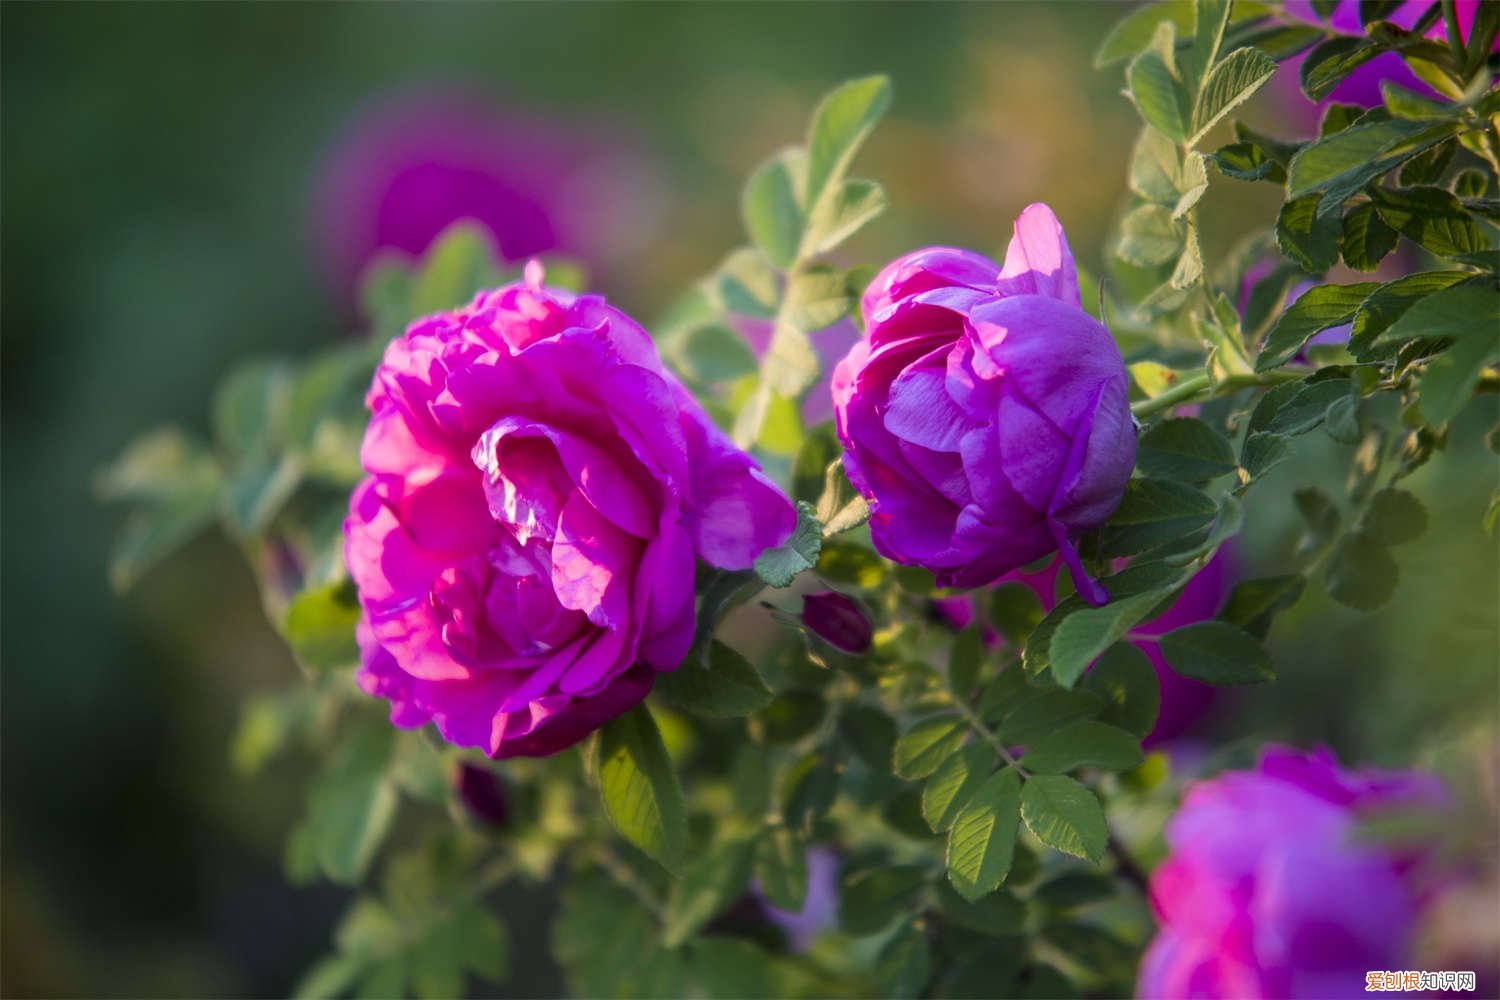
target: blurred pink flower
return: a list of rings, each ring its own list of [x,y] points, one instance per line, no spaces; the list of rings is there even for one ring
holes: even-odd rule
[[[1435,91],[1412,72],[1398,54],[1388,52],[1377,56],[1354,70],[1322,101],[1312,103],[1300,90],[1300,71],[1307,54],[1300,55],[1283,64],[1273,79],[1271,87],[1283,109],[1299,125],[1298,132],[1305,134],[1315,132],[1326,107],[1333,103],[1345,103],[1371,109],[1383,105],[1382,82],[1390,81],[1406,89],[1425,95],[1436,95]],[[1341,0],[1326,21],[1319,17],[1310,0],[1286,0],[1285,13],[1292,20],[1331,29],[1337,34],[1363,36],[1365,32],[1360,21],[1358,0]],[[1406,0],[1385,19],[1409,30],[1431,4],[1431,0]],[[1456,10],[1462,35],[1467,41],[1481,0],[1456,0]],[[1446,40],[1446,24],[1441,18],[1426,33],[1426,37],[1442,42]]]
[[[1192,785],[1165,832],[1171,853],[1151,877],[1151,898],[1161,929],[1141,962],[1136,995],[1153,998],[1331,998],[1365,996],[1366,971],[1408,969],[1410,941],[1424,895],[1409,877],[1421,851],[1358,839],[1357,824],[1373,814],[1392,809],[1440,809],[1448,802],[1439,780],[1421,772],[1344,771],[1326,748],[1307,754],[1283,748],[1268,748],[1254,770],[1231,772]]]
[[[515,262],[546,251],[574,255],[596,264],[655,198],[652,174],[643,156],[622,138],[506,109],[474,93],[457,90],[418,90],[374,103],[357,115],[342,132],[320,166],[313,190],[313,238],[326,279],[342,301],[353,301],[362,271],[383,250],[419,256],[446,227],[460,220],[475,220],[491,234],[503,259]]]

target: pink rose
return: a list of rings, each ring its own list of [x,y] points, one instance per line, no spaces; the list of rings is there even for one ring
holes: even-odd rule
[[[868,331],[834,370],[833,391],[837,425],[851,483],[870,501],[872,537],[878,552],[898,562],[929,568],[944,587],[979,587],[1059,549],[1086,600],[1102,605],[1108,594],[1084,573],[1072,539],[1103,524],[1118,504],[1135,463],[1136,440],[1123,358],[1106,328],[1082,309],[1075,263],[1060,225],[1049,207],[1034,203],[1019,216],[1003,268],[970,251],[931,247],[891,262],[873,281],[862,300]]]
[[[795,510],[750,457],[735,448],[662,364],[646,331],[600,297],[544,288],[540,266],[532,264],[525,282],[478,295],[469,307],[419,320],[388,347],[366,400],[372,414],[360,457],[369,477],[354,491],[344,553],[366,614],[360,628],[362,690],[392,701],[392,722],[408,728],[435,722],[446,740],[499,757],[556,753],[643,699],[658,672],[677,668],[692,642],[695,624],[693,583],[697,559],[725,569],[747,569],[760,552],[787,539],[795,523]]]
[[[1150,998],[1220,997],[1330,998],[1364,996],[1366,971],[1408,969],[1410,939],[1423,896],[1412,883],[1413,850],[1358,839],[1356,824],[1373,813],[1394,808],[1441,808],[1447,799],[1437,778],[1418,772],[1345,771],[1325,748],[1308,754],[1282,748],[1267,749],[1255,770],[1228,773],[1193,785],[1165,833],[1171,853],[1151,877],[1151,896],[1161,929],[1142,960],[1136,994]]]

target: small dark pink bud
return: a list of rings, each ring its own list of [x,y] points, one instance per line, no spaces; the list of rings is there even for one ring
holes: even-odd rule
[[[510,812],[509,803],[499,777],[485,767],[462,761],[457,765],[453,778],[454,792],[468,814],[479,825],[495,828],[506,826]]]
[[[804,596],[802,620],[809,629],[839,650],[852,654],[862,654],[871,647],[873,630],[869,619],[852,599],[838,592],[828,591]]]

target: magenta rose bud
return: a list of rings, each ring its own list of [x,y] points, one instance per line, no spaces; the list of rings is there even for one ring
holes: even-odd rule
[[[808,629],[841,651],[855,655],[864,654],[872,645],[873,627],[867,616],[851,598],[836,592],[828,591],[803,596],[802,620]]]
[[[454,794],[468,815],[477,823],[485,827],[499,828],[507,825],[510,814],[509,800],[497,774],[482,766],[467,762],[459,762],[454,769],[452,779]]]
[[[1326,748],[1309,754],[1275,747],[1266,751],[1255,770],[1228,773],[1193,785],[1165,831],[1170,853],[1151,878],[1151,898],[1161,929],[1142,960],[1136,995],[1157,998],[1214,997],[1334,998],[1364,996],[1367,971],[1409,969],[1411,938],[1424,895],[1414,881],[1415,851],[1358,837],[1357,824],[1381,811],[1442,808],[1448,800],[1437,778],[1417,772],[1345,771]]]
[[[722,569],[748,569],[759,553],[786,540],[795,525],[794,507],[748,455],[734,447],[662,363],[646,331],[600,297],[545,288],[540,265],[531,264],[522,283],[479,294],[469,307],[421,319],[387,348],[366,400],[372,414],[360,457],[368,476],[355,491],[346,525],[345,557],[363,605],[361,688],[392,703],[392,722],[411,729],[433,721],[447,741],[498,757],[553,754],[643,700],[657,674],[677,668],[694,638],[694,570],[698,559]]]
[[[926,567],[944,587],[976,588],[1058,549],[1072,572],[1080,593],[1093,604],[1103,604],[1109,595],[1084,572],[1073,539],[1105,522],[1119,502],[1136,460],[1136,430],[1129,410],[1127,376],[1122,357],[1107,329],[1082,309],[1075,263],[1059,222],[1047,205],[1033,204],[1018,217],[1003,267],[965,249],[929,248],[897,259],[876,276],[862,300],[868,331],[836,368],[832,386],[836,420],[850,481],[870,503],[872,540],[882,554],[900,563]]]

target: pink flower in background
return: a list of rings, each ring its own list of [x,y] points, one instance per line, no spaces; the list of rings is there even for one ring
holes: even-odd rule
[[[1108,596],[1085,572],[1071,539],[1103,523],[1117,506],[1134,464],[1136,441],[1123,359],[1107,329],[1082,309],[1076,269],[1061,226],[1049,207],[1035,203],[1018,218],[1003,268],[970,251],[934,247],[906,255],[883,268],[862,300],[868,331],[835,369],[832,388],[837,427],[851,484],[871,502],[871,535],[879,553],[898,562],[930,568],[944,587],[979,587],[1059,549],[1087,600],[1100,605]]]
[[[1216,617],[1237,580],[1233,551],[1226,545],[1187,583],[1168,610],[1153,620],[1134,626],[1126,639],[1142,651],[1153,665],[1160,685],[1160,707],[1155,725],[1142,742],[1148,748],[1167,743],[1187,732],[1207,712],[1220,693],[1220,688],[1180,675],[1171,669],[1159,650],[1159,637],[1175,629]],[[1045,612],[1055,607],[1056,578],[1062,564],[1056,560],[1044,569],[1033,573],[1012,572],[996,583],[1022,583],[1036,593]],[[985,599],[980,595],[949,598],[933,601],[941,614],[959,629],[967,627],[975,617],[975,601]]]
[[[1390,81],[1408,90],[1427,95],[1437,93],[1412,72],[1398,54],[1387,52],[1379,55],[1354,70],[1325,98],[1316,104],[1308,100],[1300,88],[1300,70],[1306,56],[1300,55],[1282,65],[1272,83],[1283,105],[1299,122],[1303,132],[1316,130],[1323,110],[1330,103],[1348,103],[1371,109],[1383,105],[1382,82]],[[1358,0],[1341,0],[1326,20],[1319,17],[1310,0],[1286,0],[1285,13],[1292,20],[1331,29],[1339,35],[1362,36],[1366,33],[1360,21]],[[1384,19],[1404,28],[1411,29],[1430,5],[1432,0],[1407,0]],[[1456,9],[1462,35],[1467,41],[1481,0],[1457,0]],[[1426,37],[1442,42],[1446,42],[1446,23],[1440,18],[1426,33]]]
[[[360,457],[368,476],[351,499],[344,554],[362,602],[360,687],[392,702],[392,722],[408,728],[435,722],[445,739],[498,757],[555,753],[642,700],[658,672],[677,668],[695,633],[694,576],[697,559],[727,569],[747,569],[762,550],[786,540],[796,521],[792,505],[749,456],[735,448],[662,364],[646,331],[599,297],[550,290],[533,262],[523,283],[479,294],[469,307],[419,320],[388,347],[366,400],[372,414]]]
[[[1346,771],[1325,748],[1306,754],[1289,749],[1267,748],[1255,770],[1232,772],[1193,785],[1165,831],[1170,853],[1151,878],[1151,897],[1161,928],[1142,960],[1136,994],[1152,998],[1330,998],[1363,996],[1366,971],[1409,969],[1411,937],[1424,898],[1411,875],[1420,853],[1357,838],[1360,820],[1390,809],[1441,809],[1447,799],[1437,778],[1418,772]]]
[[[618,232],[641,233],[635,217],[657,199],[642,157],[627,144],[592,129],[586,134],[560,124],[505,110],[475,94],[458,91],[422,91],[373,105],[352,122],[323,162],[314,189],[314,240],[329,282],[343,300],[353,300],[362,271],[383,250],[419,256],[446,227],[460,220],[475,220],[491,234],[503,259],[515,262],[546,251],[577,255],[595,263],[610,251]]]

